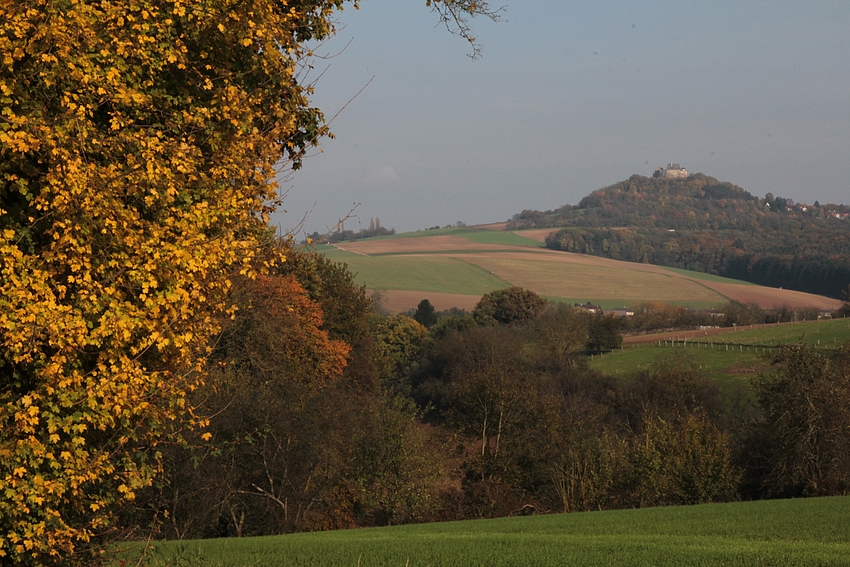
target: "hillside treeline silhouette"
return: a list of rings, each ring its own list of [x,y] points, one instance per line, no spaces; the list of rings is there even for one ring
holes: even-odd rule
[[[546,238],[546,246],[551,249],[694,270],[766,285],[837,297],[850,280],[850,208],[843,205],[800,204],[768,193],[764,198],[758,198],[734,185],[697,173],[686,179],[648,178],[635,174],[627,180],[593,192],[575,205],[544,212],[527,210],[514,216],[507,229],[534,228],[557,228]]]

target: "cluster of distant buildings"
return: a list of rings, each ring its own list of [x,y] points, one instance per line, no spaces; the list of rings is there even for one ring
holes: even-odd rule
[[[827,211],[825,216],[828,218],[835,218],[841,220],[846,220],[850,219],[850,212]]]
[[[804,203],[795,203],[789,199],[784,199],[783,205],[780,210],[784,209],[787,212],[798,212],[807,213],[811,212],[823,218],[832,218],[840,220],[850,220],[850,212],[843,210],[829,209],[819,205],[816,201],[814,206],[811,207]],[[770,203],[765,203],[765,208],[771,208]],[[846,207],[841,208],[846,210]]]
[[[666,168],[658,167],[654,170],[652,178],[678,179],[686,179],[689,175],[688,171],[677,163],[668,163]],[[810,208],[805,203],[795,203],[789,199],[785,199],[784,209],[789,212],[796,210],[804,212],[808,212]],[[850,212],[834,210],[827,210],[823,212],[823,218],[834,218],[840,220],[850,220]],[[770,203],[765,206],[770,207]]]
[[[687,178],[689,174],[686,169],[682,167],[677,163],[668,163],[667,168],[658,167],[654,170],[653,175],[654,178],[682,179]]]
[[[612,316],[623,317],[630,317],[635,315],[634,310],[626,308],[626,307],[610,309],[604,312],[600,305],[594,304],[588,302],[584,304],[575,303],[575,307],[586,311],[590,313],[602,315],[605,314]]]

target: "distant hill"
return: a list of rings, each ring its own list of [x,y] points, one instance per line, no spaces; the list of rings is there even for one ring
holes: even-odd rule
[[[546,237],[546,246],[551,249],[595,255],[615,259],[681,268],[729,277],[773,287],[782,287],[836,298],[850,283],[850,206],[830,204],[800,204],[768,193],[764,198],[755,197],[738,186],[698,173],[683,179],[658,178],[633,175],[628,180],[594,191],[574,206],[568,205],[549,211],[525,210],[513,217],[505,229],[548,228],[561,229]]]

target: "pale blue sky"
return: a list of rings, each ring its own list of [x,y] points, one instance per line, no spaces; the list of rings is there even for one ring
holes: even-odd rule
[[[372,82],[331,124],[337,139],[322,141],[322,153],[305,161],[304,168],[282,185],[289,192],[275,223],[288,230],[312,207],[305,229],[326,231],[356,203],[360,204],[345,229],[367,228],[371,216],[401,232],[462,221],[470,224],[502,221],[525,208],[544,210],[575,203],[593,190],[673,162],[735,184],[760,197],[769,192],[803,202],[850,202],[850,2],[586,1],[508,0],[501,24],[478,18],[471,23],[484,48],[481,60],[470,60],[465,42],[446,33],[421,0],[362,0],[360,10],[339,13],[340,31],[322,50],[330,53],[350,46],[330,61],[316,61],[316,72],[330,65],[316,86],[315,103],[330,118],[373,77]]]

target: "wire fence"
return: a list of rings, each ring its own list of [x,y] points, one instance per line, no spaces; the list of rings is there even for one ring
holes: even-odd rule
[[[756,343],[750,342],[746,343],[718,341],[693,338],[675,339],[664,339],[651,342],[629,344],[625,344],[618,348],[591,355],[591,361],[596,357],[629,350],[648,348],[664,348],[699,349],[730,352],[741,352],[764,353],[774,352],[795,342],[793,336],[783,340],[778,340],[765,343]],[[844,344],[832,336],[832,340],[823,342],[819,339],[810,345],[818,349],[838,349]]]

